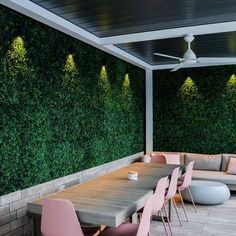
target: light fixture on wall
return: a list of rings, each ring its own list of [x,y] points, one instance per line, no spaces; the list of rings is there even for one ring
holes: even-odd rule
[[[26,31],[24,26],[20,25],[22,26],[18,26],[18,27],[14,29],[14,34],[16,37],[20,37],[25,36]]]
[[[68,52],[71,56],[74,52],[74,48],[73,45],[70,45],[68,48]]]
[[[102,60],[102,65],[105,66],[107,66],[107,63],[105,59]]]
[[[126,69],[125,74],[128,75],[130,73],[128,67],[126,65]]]

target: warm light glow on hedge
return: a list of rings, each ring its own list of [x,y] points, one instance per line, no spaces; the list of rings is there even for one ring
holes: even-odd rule
[[[100,77],[101,78],[105,80],[107,80],[107,73],[105,65],[103,65],[101,70]]]
[[[124,78],[123,84],[122,87],[122,98],[124,101],[127,107],[128,106],[130,105],[130,102],[132,98],[132,92],[130,88],[130,83],[129,74],[127,73]]]
[[[4,90],[3,91],[2,95],[6,98],[9,103],[14,103],[12,104],[18,103],[21,96],[22,95],[26,96],[30,90],[30,89],[23,86],[21,88],[22,83],[26,80],[22,78],[29,78],[34,79],[34,74],[29,62],[29,58],[27,56],[27,52],[25,47],[23,38],[19,36],[14,38],[13,38],[12,42],[3,60],[3,69],[5,74],[6,72],[8,80],[8,84]]]
[[[22,37],[18,36],[13,40],[9,50],[8,50],[7,54],[7,58],[14,60],[14,65],[15,69],[23,69],[20,67],[23,67],[23,64],[27,62],[26,54],[26,50],[24,45],[24,41]]]
[[[123,84],[124,89],[125,88],[128,88],[130,85],[129,74],[126,74],[125,77]]]
[[[22,37],[21,36],[17,36],[13,41],[12,46],[14,46],[12,47],[16,49],[17,48],[23,48],[24,46],[24,42]]]
[[[66,62],[64,68],[64,74],[63,81],[67,86],[72,87],[75,85],[77,74],[78,76],[78,71],[72,54],[69,54],[67,57]]]
[[[235,94],[236,92],[236,78],[235,74],[232,74],[230,78],[227,82],[226,86],[226,90],[228,94]]]
[[[193,80],[189,77],[187,77],[187,78],[181,87],[180,91],[182,96],[188,97],[192,97],[197,95],[198,93],[198,89],[196,85]]]
[[[109,95],[107,94],[110,93],[110,84],[109,82],[107,73],[105,65],[103,65],[100,73],[99,84],[100,85],[104,96],[105,96]]]
[[[235,74],[232,74],[228,82],[227,81],[227,86],[235,86],[236,84],[236,78]]]
[[[73,56],[72,54],[69,54],[66,61],[65,68],[66,71],[72,73],[76,73],[77,71],[76,66],[74,61]]]

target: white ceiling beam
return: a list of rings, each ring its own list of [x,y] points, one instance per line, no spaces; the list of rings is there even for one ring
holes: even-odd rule
[[[30,17],[51,27],[73,37],[106,52],[130,63],[144,69],[150,69],[151,65],[124,51],[115,46],[111,45],[106,46],[100,44],[100,38],[94,35],[72,23],[62,18],[57,15],[34,3],[28,0],[0,0],[0,4],[1,4],[23,14]]]
[[[199,25],[196,26],[184,27],[169,29],[152,31],[137,33],[127,34],[100,38],[100,43],[104,45],[119,44],[120,44],[145,41],[162,39],[169,38],[183,37],[187,34],[200,35],[207,34],[220,33],[236,31],[236,21],[233,21],[229,22],[211,24]]]
[[[158,65],[154,65],[150,68],[153,70],[161,70],[172,69],[176,67],[176,66],[180,64],[177,63],[176,64],[172,64]],[[203,67],[215,66],[230,65],[235,65],[235,63],[229,63],[213,64],[214,63],[210,64],[211,63],[207,64],[199,64],[201,63],[198,64],[188,65],[188,68]],[[184,69],[183,67],[182,69]]]

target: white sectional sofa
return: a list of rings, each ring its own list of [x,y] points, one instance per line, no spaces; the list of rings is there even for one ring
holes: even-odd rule
[[[173,152],[156,152],[156,151],[152,153],[163,154],[179,154],[180,158],[180,163],[186,165],[191,161],[193,160],[194,162],[193,179],[198,180],[207,180],[212,181],[221,182],[225,184],[229,187],[230,190],[236,190],[236,175],[232,175],[227,173],[228,164],[230,157],[236,158],[236,154],[216,154],[212,155],[204,154],[191,153]]]

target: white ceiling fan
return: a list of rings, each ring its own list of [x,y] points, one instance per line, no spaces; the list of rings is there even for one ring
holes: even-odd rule
[[[236,64],[236,56],[235,58],[229,57],[201,57],[197,58],[196,55],[191,48],[191,43],[194,39],[194,36],[191,34],[189,34],[185,36],[184,39],[188,44],[188,48],[186,52],[184,54],[182,58],[164,54],[160,53],[154,53],[154,55],[170,58],[178,60],[181,63],[171,70],[171,72],[177,71],[177,70],[182,68],[186,68],[194,64],[211,64],[216,65],[227,64]]]

